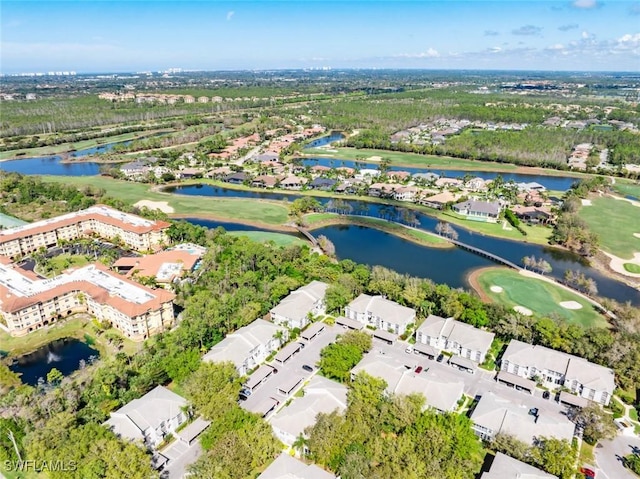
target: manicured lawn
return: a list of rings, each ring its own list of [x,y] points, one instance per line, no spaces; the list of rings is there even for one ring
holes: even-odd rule
[[[625,259],[632,259],[634,252],[640,252],[640,237],[635,237],[634,233],[640,234],[640,207],[636,206],[625,200],[619,200],[609,197],[599,197],[591,200],[592,206],[582,206],[579,211],[579,216],[587,222],[590,230],[594,232],[599,236],[602,249],[607,252]]]
[[[625,270],[631,273],[638,274],[640,274],[640,266],[636,264],[632,263],[624,263],[623,265]]]
[[[50,277],[60,274],[64,270],[73,267],[80,267],[85,265],[89,263],[89,260],[83,255],[72,255],[68,253],[64,253],[49,259],[48,262],[52,267],[52,271]]]
[[[577,295],[558,286],[536,278],[525,277],[514,270],[500,267],[501,268],[489,268],[481,272],[477,278],[479,284],[483,291],[493,302],[500,303],[510,308],[519,305],[528,308],[537,316],[554,317],[587,327],[596,326],[606,326],[606,319],[599,314],[589,302]],[[583,308],[575,310],[566,309],[558,304],[567,301],[574,301],[580,304]],[[490,286],[498,286],[502,288],[502,292],[492,292]]]
[[[632,196],[640,200],[640,183],[633,183],[627,180],[616,179],[615,185],[613,186],[614,190],[623,196]]]
[[[507,229],[503,228],[503,221],[501,220],[497,223],[488,223],[469,220],[451,211],[439,212],[438,217],[444,221],[450,222],[487,235],[514,240],[546,245],[549,237],[552,233],[552,229],[544,226],[529,226],[521,223],[522,228],[527,232],[527,236],[522,235],[520,232],[507,223]]]
[[[236,231],[226,233],[233,236],[245,236],[254,241],[259,242],[264,242],[264,243],[273,241],[277,246],[288,246],[293,244],[304,245],[310,244],[305,241],[295,236],[280,233],[257,231]]]
[[[42,178],[48,181],[60,182],[77,186],[88,185],[104,188],[109,195],[131,204],[143,199],[154,201],[165,201],[173,208],[175,214],[196,216],[201,215],[212,215],[216,217],[250,221],[277,225],[285,223],[288,218],[288,209],[283,205],[268,201],[249,199],[237,199],[191,196],[181,195],[151,191],[148,185],[133,182],[123,181],[102,177],[80,177],[49,176]]]
[[[343,223],[364,225],[379,229],[401,237],[414,240],[427,246],[432,245],[447,246],[450,244],[444,239],[436,235],[405,227],[401,225],[381,219],[358,216],[347,216],[328,213],[312,213],[304,217],[307,224],[312,227],[322,221],[334,221]]]

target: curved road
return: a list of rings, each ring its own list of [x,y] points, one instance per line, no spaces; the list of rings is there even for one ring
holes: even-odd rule
[[[611,440],[602,441],[594,450],[598,469],[596,476],[597,479],[638,479],[638,477],[623,466],[621,458],[633,452],[633,448],[640,449],[640,437],[634,436],[635,437],[619,435]]]

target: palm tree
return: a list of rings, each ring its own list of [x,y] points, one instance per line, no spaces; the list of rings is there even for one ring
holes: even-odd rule
[[[293,449],[299,453],[301,457],[302,456],[306,455],[307,450],[308,442],[307,438],[302,434],[304,433],[300,433],[292,445]]]

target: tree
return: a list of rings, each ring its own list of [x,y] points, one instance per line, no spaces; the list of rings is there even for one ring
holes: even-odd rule
[[[58,369],[54,368],[47,373],[47,383],[53,385],[57,385],[61,382],[64,377],[64,376]]]
[[[556,476],[560,479],[571,479],[575,473],[575,462],[576,452],[568,441],[551,438],[543,438],[538,439],[536,446],[532,452],[533,463],[538,467],[551,474]]]
[[[593,445],[601,440],[613,438],[617,432],[617,428],[613,420],[612,415],[605,413],[600,406],[595,403],[591,402],[587,407],[574,409],[572,415],[573,419],[577,426],[583,429],[583,437],[586,442]]]

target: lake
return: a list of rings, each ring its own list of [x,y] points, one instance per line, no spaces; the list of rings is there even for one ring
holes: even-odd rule
[[[406,171],[412,174],[429,172],[437,174],[444,177],[455,178],[461,178],[468,174],[471,177],[479,177],[486,180],[495,178],[499,175],[506,181],[513,181],[517,183],[525,182],[523,183],[536,182],[543,185],[547,190],[562,191],[566,191],[579,179],[575,178],[562,176],[550,176],[530,174],[524,174],[501,172],[475,171],[471,170],[452,170],[437,167],[429,168],[394,166],[390,166],[388,170],[395,171]],[[357,169],[367,168],[378,169],[379,164],[374,162],[345,160],[338,158],[334,158],[312,157],[298,160],[304,165],[309,166],[320,165],[333,168],[342,167],[347,167]]]
[[[341,133],[336,131],[332,131],[329,135],[318,138],[312,141],[305,145],[304,149],[312,148],[316,148],[328,145],[334,142],[343,140],[346,137]]]
[[[35,351],[16,358],[9,368],[14,372],[20,374],[22,382],[33,386],[37,385],[40,377],[46,382],[46,375],[54,368],[58,369],[65,377],[80,368],[81,362],[90,363],[93,358],[99,357],[99,352],[80,340],[72,338],[63,338],[52,342],[46,345],[41,347]]]
[[[579,270],[596,281],[600,295],[622,302],[629,301],[640,306],[640,294],[637,290],[610,278],[589,266],[582,257],[562,249],[498,238],[477,233],[457,225],[452,225],[457,232],[460,241],[500,256],[516,264],[521,264],[523,256],[531,256],[548,261],[553,269],[550,276],[562,281],[566,270]],[[403,253],[404,249],[416,245],[410,242],[396,244],[395,249],[388,249],[382,257],[376,252],[359,251],[358,248],[381,239],[374,235],[374,229],[357,230],[353,229],[341,230],[340,236],[333,230],[328,231],[335,236],[342,245],[342,249],[336,244],[337,253],[341,257],[349,257],[354,260],[369,264],[383,264],[375,262],[389,256],[388,261],[395,261],[394,269],[402,273],[408,273],[415,268],[414,258]],[[301,196],[296,194],[288,195],[282,193],[265,191],[257,192],[231,189],[209,185],[189,185],[169,188],[165,191],[194,196],[233,197],[292,201]],[[342,203],[338,210],[343,213],[380,218],[402,222],[404,208],[356,200],[334,199],[323,197],[315,197],[323,206],[331,206],[330,201]],[[448,285],[463,284],[468,270],[463,261],[444,266],[452,272]],[[420,230],[434,232],[439,220],[426,214],[413,210]],[[445,254],[446,250],[423,247],[435,255]],[[352,235],[354,239],[347,241],[342,239],[342,235]],[[361,245],[351,250],[349,244]],[[320,230],[316,230],[313,234],[325,234]],[[358,257],[347,256],[346,251]],[[472,253],[464,253],[476,257]]]

